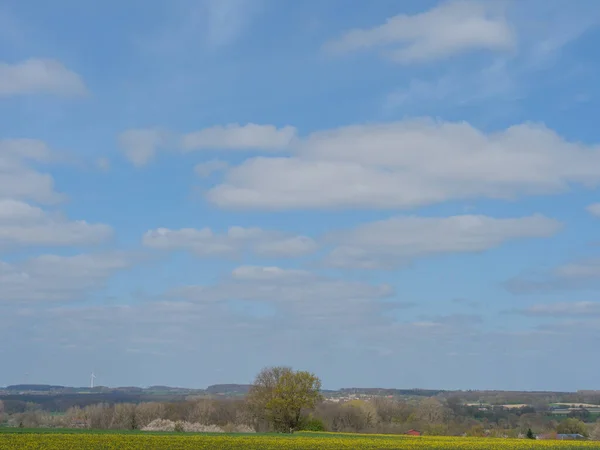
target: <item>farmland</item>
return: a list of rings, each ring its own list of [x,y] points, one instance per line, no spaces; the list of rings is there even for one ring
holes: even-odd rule
[[[375,435],[332,433],[297,433],[292,435],[270,434],[197,434],[122,432],[75,432],[31,430],[23,431],[0,431],[0,449],[46,449],[50,450],[89,449],[119,449],[126,450],[139,449],[152,450],[172,449],[176,450],[197,449],[263,449],[267,450],[284,449],[294,450],[315,449],[412,449],[517,449],[560,448],[577,449],[598,448],[597,443],[592,442],[546,441],[519,439],[466,438],[458,437],[413,437],[386,435]]]

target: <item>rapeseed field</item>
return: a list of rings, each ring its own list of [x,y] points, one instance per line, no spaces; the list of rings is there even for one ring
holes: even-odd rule
[[[361,435],[326,433],[313,434],[305,433],[288,436],[278,435],[229,435],[225,434],[213,435],[104,434],[86,433],[71,434],[63,433],[0,433],[0,449],[47,450],[90,450],[94,449],[113,450],[132,450],[136,449],[151,450],[239,449],[260,450],[305,450],[309,449],[328,450],[351,449],[404,449],[408,450],[429,449],[461,449],[502,450],[563,448],[568,449],[585,449],[600,448],[599,442],[552,441],[480,438],[440,437],[413,437],[382,435]]]

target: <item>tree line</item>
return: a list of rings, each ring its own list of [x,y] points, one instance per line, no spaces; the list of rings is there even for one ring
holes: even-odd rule
[[[465,404],[465,399],[457,395],[413,398],[404,399],[381,397],[348,400],[337,402],[325,401],[321,393],[321,380],[314,374],[285,367],[264,368],[258,375],[244,399],[218,399],[192,396],[184,401],[100,404],[70,407],[64,414],[58,415],[43,410],[37,405],[29,402],[22,411],[5,411],[0,400],[0,422],[10,426],[34,427],[76,427],[101,429],[184,431],[271,432],[291,433],[300,430],[346,432],[403,434],[412,429],[427,435],[452,435],[510,437],[523,437],[556,433],[576,433],[600,439],[600,426],[590,421],[590,417],[569,417],[559,420],[543,407],[526,407],[509,410],[505,408],[483,408]]]

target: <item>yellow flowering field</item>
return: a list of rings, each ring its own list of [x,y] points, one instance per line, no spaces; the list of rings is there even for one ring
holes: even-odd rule
[[[347,449],[483,449],[487,450],[555,448],[584,449],[600,448],[599,442],[553,441],[447,437],[413,437],[382,435],[361,435],[326,433],[313,434],[305,433],[288,436],[278,435],[229,435],[225,434],[207,435],[100,433],[0,433],[0,449],[8,449],[81,450],[91,449],[116,450],[142,449],[147,450],[238,449],[274,450],[279,449],[299,450],[309,449],[330,450]]]

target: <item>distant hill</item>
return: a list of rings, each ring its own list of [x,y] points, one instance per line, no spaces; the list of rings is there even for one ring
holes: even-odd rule
[[[118,392],[137,393],[141,393],[145,391],[145,389],[139,387],[129,386],[123,386],[125,387],[120,387],[112,388],[110,389],[114,392]]]
[[[217,395],[215,394],[231,395],[233,394],[244,395],[248,393],[251,385],[245,384],[217,384],[210,386],[205,390],[207,393]]]
[[[20,384],[16,385],[11,385],[6,387],[5,390],[10,391],[35,391],[39,392],[52,391],[61,391],[67,389],[69,389],[64,386],[55,385],[35,384]]]
[[[426,396],[428,397],[437,395],[446,391],[441,390],[415,389],[404,389],[382,388],[343,388],[336,391],[343,395],[354,394],[374,395],[383,396]]]
[[[162,385],[155,385],[147,387],[143,390],[147,392],[149,391],[158,392],[167,392],[180,393],[184,392],[193,393],[200,393],[204,392],[204,389],[197,389],[177,387],[173,387]]]

